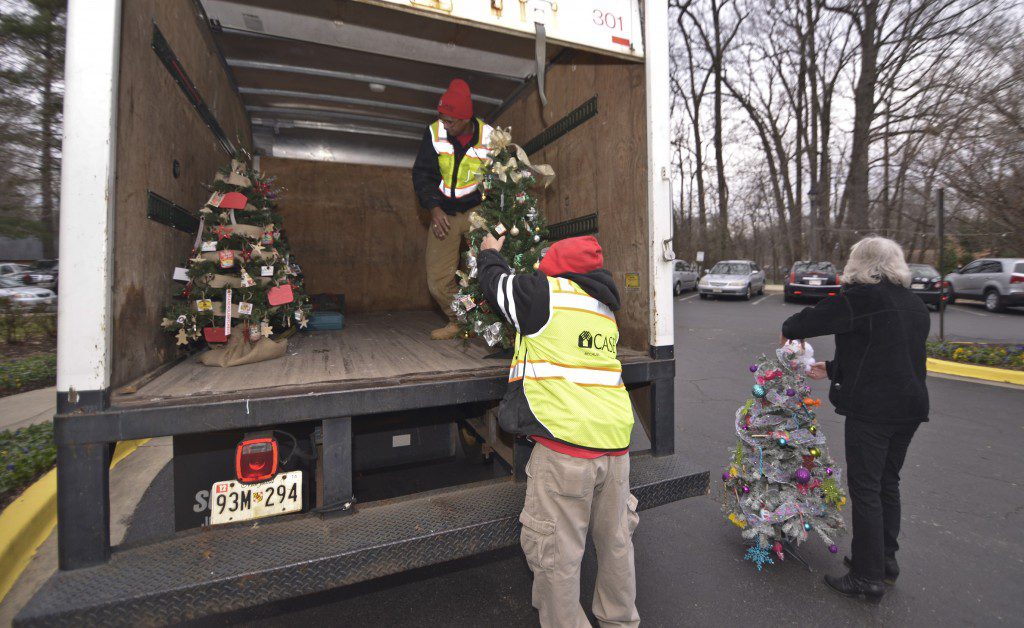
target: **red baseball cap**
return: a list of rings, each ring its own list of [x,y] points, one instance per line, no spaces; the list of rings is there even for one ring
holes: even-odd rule
[[[594,236],[582,236],[567,239],[556,242],[549,248],[540,263],[539,270],[546,275],[551,277],[570,273],[583,274],[603,268],[603,255],[601,247]]]
[[[449,117],[461,120],[467,120],[473,117],[473,108],[470,89],[467,83],[461,79],[453,79],[450,83],[447,91],[442,95],[438,105],[438,112]]]

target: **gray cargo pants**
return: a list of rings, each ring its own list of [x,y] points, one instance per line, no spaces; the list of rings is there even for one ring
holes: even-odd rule
[[[639,520],[636,510],[637,500],[629,491],[629,455],[605,456],[594,459],[577,458],[556,452],[538,444],[534,449],[526,469],[528,477],[525,505],[520,517],[522,525],[521,542],[527,561],[534,575],[532,605],[539,610],[540,624],[545,627],[572,628],[590,626],[580,603],[580,567],[589,526],[597,552],[598,571],[592,609],[601,626],[638,626],[639,617],[635,604],[636,591],[632,535]]]

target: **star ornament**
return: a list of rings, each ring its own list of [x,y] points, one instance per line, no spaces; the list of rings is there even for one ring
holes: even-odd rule
[[[218,240],[230,238],[233,228],[228,226],[218,226],[212,231],[218,236]]]
[[[254,242],[256,243],[251,244],[251,253],[254,257],[258,256],[262,256],[264,249],[263,245],[259,242]]]
[[[272,328],[268,321],[265,320],[261,322],[260,329],[260,335],[268,338],[273,334]]]

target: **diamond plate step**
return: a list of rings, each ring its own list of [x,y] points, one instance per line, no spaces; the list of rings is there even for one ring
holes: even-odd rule
[[[519,541],[518,515],[524,502],[525,484],[502,480],[365,505],[354,515],[325,521],[313,514],[268,521],[257,526],[217,528],[181,533],[158,543],[129,548],[116,548],[106,565],[55,574],[15,619],[14,626],[165,625],[304,595],[514,545]],[[631,460],[631,485],[642,510],[708,492],[709,472],[685,468],[676,457],[657,458],[640,454]]]

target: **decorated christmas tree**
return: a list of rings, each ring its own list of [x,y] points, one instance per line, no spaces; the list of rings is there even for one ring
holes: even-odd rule
[[[465,270],[458,271],[460,289],[452,304],[464,336],[479,335],[491,346],[511,347],[514,337],[514,330],[504,323],[502,318],[486,304],[477,277],[477,257],[482,240],[488,232],[505,239],[502,254],[516,273],[532,273],[538,266],[547,232],[544,218],[537,205],[537,199],[532,191],[539,185],[547,186],[555,174],[548,165],[532,165],[521,147],[512,143],[510,131],[498,128],[492,132],[489,146],[491,160],[481,175],[483,202],[470,216],[469,247],[465,254]]]
[[[810,397],[805,378],[806,367],[813,362],[813,349],[794,341],[778,349],[775,358],[763,356],[748,368],[755,379],[751,398],[735,412],[735,429],[738,440],[729,464],[723,473],[724,488],[724,510],[729,520],[742,530],[742,537],[752,543],[745,557],[761,570],[765,564],[775,564],[772,555],[783,561],[785,551],[803,542],[814,532],[834,554],[838,551],[834,540],[846,527],[839,510],[847,500],[840,486],[840,471],[828,454],[825,438],[817,422],[814,410],[821,402]]]
[[[251,362],[284,355],[287,335],[307,325],[310,310],[309,301],[303,290],[301,270],[294,260],[283,232],[281,218],[276,209],[279,192],[273,179],[251,168],[246,155],[240,154],[231,162],[231,166],[218,174],[210,187],[212,194],[200,211],[200,226],[186,266],[175,270],[175,279],[187,283],[166,310],[161,327],[175,335],[178,345],[228,343],[202,356],[204,363],[224,366]]]

